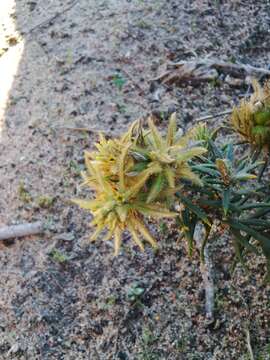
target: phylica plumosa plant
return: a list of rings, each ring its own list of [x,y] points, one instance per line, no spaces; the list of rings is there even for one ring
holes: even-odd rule
[[[96,151],[85,153],[87,171],[84,175],[85,183],[95,191],[94,200],[73,200],[80,206],[90,211],[94,217],[91,224],[97,228],[92,236],[93,241],[106,228],[108,233],[105,239],[114,237],[115,254],[119,253],[123,231],[128,230],[136,244],[143,250],[145,240],[155,247],[157,243],[149,231],[145,222],[146,218],[172,217],[177,219],[180,231],[184,234],[189,244],[190,253],[192,253],[195,229],[198,224],[203,224],[205,228],[205,236],[201,251],[203,260],[203,251],[214,223],[218,220],[220,231],[228,231],[231,235],[235,249],[236,258],[244,264],[246,254],[251,251],[257,254],[263,253],[266,257],[268,270],[270,270],[270,190],[267,181],[258,182],[258,168],[262,162],[258,160],[260,152],[263,148],[269,156],[269,124],[270,104],[268,87],[261,88],[255,83],[255,92],[249,101],[245,100],[232,113],[232,123],[237,132],[258,151],[256,156],[246,155],[240,160],[236,155],[236,144],[226,143],[220,146],[220,141],[216,141],[219,129],[210,132],[204,124],[182,137],[177,130],[175,114],[171,116],[166,137],[162,136],[155,126],[151,116],[148,120],[148,128],[144,129],[140,121],[135,122],[121,138],[107,140],[100,134],[100,141],[96,145]],[[180,206],[175,206],[180,200]]]
[[[254,80],[253,82],[254,92],[248,101],[245,99],[241,101],[240,106],[234,108],[232,115],[232,123],[235,129],[243,138],[246,141],[251,145],[253,149],[261,150],[263,149],[269,153],[270,149],[270,92],[269,83],[266,83],[262,88],[258,82]]]
[[[204,241],[204,245],[206,244],[211,227],[215,220],[218,220],[220,229],[224,231],[228,231],[231,235],[237,258],[244,264],[244,255],[249,251],[259,254],[258,247],[254,245],[254,240],[258,242],[259,247],[267,259],[267,263],[270,270],[270,241],[269,237],[270,221],[270,190],[269,185],[257,183],[257,178],[256,171],[262,163],[261,161],[254,161],[246,156],[241,159],[237,159],[235,152],[235,147],[232,143],[228,143],[222,146],[216,144],[210,136],[206,140],[203,138],[208,151],[205,157],[198,158],[191,163],[191,169],[201,175],[201,180],[205,186],[196,188],[193,186],[187,185],[184,192],[176,194],[182,201],[186,205],[180,217],[180,222],[185,230],[187,240],[189,241],[191,252],[193,247],[193,238],[195,226],[198,222],[203,221],[206,228],[206,235]],[[193,200],[192,204],[188,199],[188,194],[192,195]]]
[[[199,177],[191,171],[187,161],[193,157],[203,154],[207,150],[202,147],[194,147],[188,148],[187,144],[188,140],[184,137],[177,137],[175,116],[171,116],[167,137],[163,137],[158,131],[150,117],[148,121],[149,130],[144,130],[139,122],[135,122],[126,133],[119,139],[107,140],[100,134],[100,141],[96,145],[96,151],[84,153],[87,170],[83,175],[86,185],[90,186],[95,192],[95,200],[73,200],[81,207],[91,211],[93,218],[91,225],[97,227],[91,238],[93,241],[106,228],[108,232],[105,239],[114,237],[115,255],[119,253],[122,240],[122,232],[126,230],[130,232],[135,243],[143,250],[144,246],[142,240],[144,239],[154,247],[158,245],[144,223],[144,217],[158,218],[163,217],[176,217],[177,213],[170,210],[164,200],[172,196],[178,189],[183,179],[200,184]]]

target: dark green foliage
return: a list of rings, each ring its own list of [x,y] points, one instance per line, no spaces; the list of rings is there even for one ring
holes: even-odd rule
[[[203,222],[206,228],[205,243],[209,234],[209,230],[214,222],[218,220],[220,224],[219,228],[229,232],[233,241],[236,257],[241,263],[245,264],[245,255],[250,252],[257,254],[264,254],[267,260],[268,272],[270,269],[270,186],[265,182],[258,182],[258,168],[261,167],[262,161],[256,161],[248,156],[238,159],[236,156],[236,146],[232,144],[219,145],[209,136],[208,138],[198,139],[203,141],[208,150],[207,154],[192,160],[191,165],[192,170],[199,175],[203,183],[202,187],[186,184],[184,192],[177,193],[178,197],[184,205],[184,209],[181,213],[180,221],[183,232],[189,244],[190,253],[192,252],[194,237],[194,230],[197,223]]]

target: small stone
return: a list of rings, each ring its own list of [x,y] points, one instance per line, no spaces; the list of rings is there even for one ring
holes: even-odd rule
[[[244,85],[244,81],[241,79],[232,77],[229,75],[227,75],[225,79],[225,82],[231,86],[234,87],[242,87]]]
[[[220,101],[225,104],[229,104],[230,103],[230,99],[227,95],[223,94],[220,96]]]
[[[72,241],[76,238],[75,237],[73,233],[69,232],[70,233],[65,233],[59,234],[54,237],[54,240]]]

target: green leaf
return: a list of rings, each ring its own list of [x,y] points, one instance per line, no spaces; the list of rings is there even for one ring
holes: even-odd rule
[[[148,162],[144,161],[145,162],[140,162],[136,164],[130,169],[128,173],[125,174],[128,176],[136,176],[141,173],[141,172],[147,168],[148,164]]]
[[[222,203],[225,216],[227,215],[229,208],[230,204],[230,200],[231,192],[229,188],[225,190],[224,190],[222,199]]]
[[[215,144],[214,141],[210,140],[209,141],[209,147],[211,151],[214,156],[215,159],[219,158],[222,159],[224,155],[223,154],[220,150]]]
[[[255,213],[250,216],[250,218],[258,218],[263,216],[269,212],[270,212],[270,209],[266,208],[267,209],[262,208],[264,209],[260,209],[255,212]],[[270,197],[267,197],[266,200],[267,202],[270,201]]]
[[[122,90],[123,87],[126,82],[126,78],[125,80],[120,74],[117,74],[113,76],[112,80],[115,86],[120,90]]]
[[[270,258],[270,238],[265,236],[261,233],[257,231],[246,225],[239,222],[232,220],[228,221],[228,222],[232,228],[242,231],[243,231],[254,238],[254,239],[258,240],[262,248],[264,255],[268,258]]]
[[[231,143],[227,145],[226,150],[226,158],[231,162],[233,161],[234,157],[233,149],[233,145]]]
[[[235,252],[236,257],[237,259],[246,270],[248,270],[247,266],[244,260],[243,253],[244,248],[243,246],[237,238],[234,232],[235,232],[239,233],[234,229],[230,229],[231,233],[235,236],[232,237],[233,245]],[[237,261],[234,261],[233,265],[232,263],[232,269],[234,269],[237,263]]]
[[[232,177],[233,180],[243,181],[255,179],[258,177],[255,175],[244,172],[242,172],[237,174]]]
[[[192,166],[192,170],[197,170],[199,172],[215,177],[220,177],[220,175],[219,171],[215,170],[214,170],[212,165],[210,166],[207,164],[199,164],[201,165],[196,165]]]
[[[255,169],[257,168],[265,162],[262,161],[259,161],[246,165],[245,166],[240,172],[250,172],[250,171]]]
[[[195,226],[197,221],[197,217],[193,217],[195,216],[191,213],[190,212],[188,208],[186,208],[181,214],[181,219],[180,219],[182,227],[182,230],[188,243],[188,252],[189,256],[192,256],[193,252],[194,238],[194,234]]]
[[[206,212],[205,214],[204,210],[197,206],[193,204],[190,200],[183,196],[178,192],[177,194],[176,192],[177,198],[178,196],[185,206],[186,205],[189,209],[190,211],[197,215],[199,219],[200,219],[208,225],[211,226],[211,224],[208,218]]]
[[[269,123],[270,117],[270,110],[268,109],[265,111],[260,111],[254,114],[254,117],[256,124],[261,125],[265,125],[268,121]]]
[[[269,209],[270,212],[270,203],[249,203],[251,204],[247,204],[239,207],[239,210],[244,210],[255,209],[260,208]]]
[[[257,249],[254,245],[250,244],[249,241],[250,236],[245,236],[241,235],[240,231],[239,231],[235,229],[231,229],[231,231],[234,236],[239,243],[244,247],[250,250],[250,251],[255,253],[255,254],[259,255],[259,253]]]
[[[132,148],[129,153],[133,156],[135,160],[140,161],[148,161],[150,160],[149,156],[148,151],[138,147],[132,147]]]
[[[254,219],[250,218],[252,219],[241,219],[241,223],[245,224],[246,225],[254,226],[265,229],[265,230],[269,230],[270,228],[270,219],[269,221],[260,219]]]
[[[160,173],[154,180],[150,189],[150,191],[146,201],[147,205],[148,204],[156,199],[162,190],[165,182],[163,174]]]
[[[217,200],[205,199],[202,198],[197,201],[202,205],[205,206],[207,206],[221,208],[222,206],[222,202],[219,200]]]

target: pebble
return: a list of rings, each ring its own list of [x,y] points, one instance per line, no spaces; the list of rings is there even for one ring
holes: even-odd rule
[[[234,87],[242,87],[244,84],[244,80],[237,78],[232,77],[229,75],[227,75],[225,79],[225,82],[231,86]]]
[[[70,232],[71,233],[65,233],[59,234],[54,237],[54,240],[60,240],[69,241],[73,241],[75,238],[74,234]]]
[[[231,99],[230,98],[230,97],[224,94],[221,94],[220,97],[220,101],[225,104],[229,104]]]

